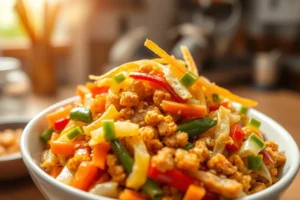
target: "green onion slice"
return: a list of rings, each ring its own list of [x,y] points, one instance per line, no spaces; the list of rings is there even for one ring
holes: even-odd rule
[[[197,76],[193,73],[191,71],[187,71],[189,72],[186,72],[180,80],[180,81],[184,86],[188,88],[189,87],[194,84],[194,83],[198,78],[198,76]]]
[[[126,75],[125,72],[121,72],[117,74],[113,77],[113,79],[116,83],[120,83],[126,79]]]
[[[50,139],[52,134],[54,131],[52,128],[53,127],[48,127],[47,129],[42,132],[41,136],[40,136],[43,141],[46,142]]]
[[[81,127],[77,126],[71,130],[70,131],[66,133],[66,135],[69,140],[73,140],[75,138],[80,134],[84,132],[83,131]]]
[[[115,130],[114,120],[103,120],[102,123],[102,125],[104,133],[105,140],[110,141],[116,139]]]

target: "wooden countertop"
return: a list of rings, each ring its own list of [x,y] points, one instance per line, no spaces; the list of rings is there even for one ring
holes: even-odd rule
[[[239,95],[255,99],[259,102],[257,109],[274,119],[289,131],[296,141],[299,148],[300,144],[300,136],[299,117],[298,113],[300,110],[300,93],[295,92],[283,89],[275,91],[260,91],[247,87],[240,87],[236,88],[231,88],[231,90]],[[30,177],[8,182],[0,182],[0,200],[21,200],[25,197],[28,199],[43,200],[45,199],[36,187]],[[37,112],[50,105],[58,101],[74,95],[74,88],[66,87],[59,91],[55,98],[31,96],[28,100],[28,105],[25,109],[25,113],[30,116],[34,116]],[[289,188],[286,190],[281,199],[288,200],[300,199],[300,193],[298,192],[300,183],[300,173],[298,173],[296,178]]]

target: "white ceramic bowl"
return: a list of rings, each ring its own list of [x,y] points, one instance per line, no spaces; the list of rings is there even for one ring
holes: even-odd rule
[[[11,180],[19,178],[28,175],[27,169],[26,168],[21,157],[21,152],[16,152],[18,153],[14,153],[6,155],[0,156],[0,180]],[[30,119],[16,118],[1,118],[0,121],[0,131],[7,129],[16,129],[20,128],[24,129],[29,120]]]
[[[41,132],[47,126],[46,117],[45,119],[46,114],[60,107],[68,104],[78,99],[74,97],[58,103],[48,108],[40,113],[33,119],[29,122],[24,131],[21,140],[21,152],[25,163],[32,178],[37,186],[47,199],[58,200],[70,199],[75,200],[81,200],[85,199],[96,200],[109,200],[110,198],[93,195],[71,187],[57,181],[42,170],[39,166],[41,154],[44,146],[40,140],[39,136]],[[282,171],[280,179],[276,184],[258,193],[245,197],[239,200],[274,200],[279,198],[280,194],[291,184],[297,173],[299,168],[299,150],[296,143],[288,132],[276,122],[263,114],[251,108],[249,115],[258,119],[262,122],[261,130],[264,132],[267,138],[276,141],[279,145],[279,149],[284,152],[287,158],[286,164]]]

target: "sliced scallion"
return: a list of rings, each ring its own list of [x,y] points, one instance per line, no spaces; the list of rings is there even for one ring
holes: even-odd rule
[[[248,112],[248,108],[243,106],[242,106],[239,111],[241,114],[247,114]]]
[[[189,87],[194,84],[194,83],[198,78],[198,76],[197,76],[193,73],[191,71],[187,71],[189,72],[186,72],[180,80],[180,81],[184,86],[188,88]]]
[[[255,155],[255,156],[262,150],[266,147],[265,142],[258,136],[254,133],[252,133],[243,144],[240,149],[239,152],[240,156],[243,157],[250,155]]]
[[[79,134],[83,133],[83,131],[81,127],[77,126],[76,127],[72,129],[68,132],[66,133],[66,137],[70,140],[72,140],[78,136]]]
[[[113,79],[116,83],[120,83],[126,79],[126,75],[125,72],[121,72],[117,74],[113,77]]]
[[[114,120],[103,120],[102,123],[103,130],[104,134],[105,140],[110,141],[116,139],[115,130]]]
[[[47,129],[42,132],[41,136],[40,136],[43,141],[46,142],[50,139],[52,134],[54,131],[52,128],[53,127],[48,127]]]
[[[254,130],[259,130],[261,123],[261,122],[254,118],[251,118],[246,126],[251,129],[252,128],[256,129]]]

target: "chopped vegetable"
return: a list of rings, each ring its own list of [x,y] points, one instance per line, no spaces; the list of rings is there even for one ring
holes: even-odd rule
[[[189,87],[195,83],[195,82],[198,78],[198,76],[197,76],[190,71],[188,71],[188,72],[184,74],[182,78],[181,77],[180,81],[184,86],[188,88]]]
[[[96,184],[93,188],[89,190],[89,193],[95,194],[101,196],[109,197],[114,198],[118,198],[118,184],[117,182],[109,181],[110,182],[99,183],[101,184]]]
[[[159,199],[163,196],[163,192],[157,184],[157,183],[152,180],[153,179],[148,178],[146,181],[146,182],[141,188],[146,194],[150,196],[150,198],[154,200]]]
[[[194,117],[201,118],[205,116],[206,112],[206,106],[201,105],[197,105],[180,103],[164,100],[163,100],[161,104],[161,106],[165,112],[166,111],[169,112],[183,116],[190,117]]]
[[[137,190],[138,189],[146,182],[149,163],[150,161],[150,156],[144,143],[143,140],[138,137],[137,138],[133,138],[134,141],[132,141],[133,145],[134,153],[134,163],[131,174],[130,173],[126,181],[126,187],[132,188]]]
[[[256,173],[265,178],[268,180],[270,185],[272,184],[272,177],[267,167],[264,163],[262,163],[262,166],[261,170],[257,171],[256,172]]]
[[[247,159],[248,159],[248,169],[251,170],[260,170],[262,169],[263,157],[262,155],[258,155],[254,156],[255,155],[249,155]]]
[[[57,180],[65,184],[70,185],[71,185],[71,184],[73,180],[74,176],[73,172],[71,172],[67,166],[66,164],[65,168],[64,166],[62,170],[60,173],[56,178],[56,180]]]
[[[189,150],[193,148],[195,146],[191,143],[189,142],[183,147],[182,148],[188,151]]]
[[[60,119],[55,122],[53,128],[55,129],[53,130],[59,131],[63,130],[68,123],[69,123],[70,119],[68,118],[63,118],[65,119]]]
[[[227,90],[214,84],[210,82],[206,79],[202,77],[199,77],[199,79],[197,79],[196,83],[198,87],[202,87],[203,86],[224,97],[241,104],[245,106],[256,106],[258,102],[249,99],[243,98],[240,97],[234,94],[233,94]],[[162,49],[156,44],[150,40],[147,39],[144,45],[151,50],[156,54],[168,62],[172,71],[172,72],[177,73],[174,75],[178,78],[188,71],[187,69],[176,60],[169,55]]]
[[[115,119],[119,114],[119,113],[116,109],[114,105],[110,105],[107,109],[101,116],[101,117],[87,126],[84,126],[83,129],[85,133],[85,134],[90,135],[90,132],[99,128],[102,126],[102,121],[106,119]]]
[[[94,166],[88,162],[82,162],[78,168],[78,169],[75,174],[74,178],[72,181],[71,186],[72,186],[81,190],[88,191],[88,190],[96,180],[98,173],[98,168]]]
[[[115,129],[114,122],[113,120],[103,120],[102,123],[103,130],[104,134],[105,140],[109,141],[115,139],[116,139]]]
[[[52,134],[54,131],[52,128],[53,127],[48,127],[47,129],[42,132],[41,136],[40,136],[43,141],[46,142],[50,139]]]
[[[140,80],[144,80],[156,83],[158,84],[168,91],[174,100],[178,102],[185,102],[174,90],[166,81],[166,80],[158,76],[154,76],[143,73],[135,72],[131,72],[129,75],[129,77]]]
[[[256,130],[256,131],[259,130],[261,124],[262,123],[254,118],[251,118],[246,126],[247,127],[251,129]]]
[[[117,74],[113,77],[113,79],[116,83],[120,83],[126,79],[126,74],[123,72],[121,72]]]
[[[193,178],[176,169],[168,170],[166,172],[162,172],[158,170],[154,164],[151,164],[149,168],[148,175],[148,177],[153,178],[151,179],[156,180],[169,185],[176,188],[181,191],[186,191],[190,185],[194,183],[195,181]]]
[[[67,156],[73,156],[75,152],[75,147],[81,147],[84,143],[80,141],[75,141],[70,143],[66,142],[54,141],[51,144],[50,142],[51,151],[56,154],[59,154]]]
[[[242,106],[239,111],[241,114],[247,114],[248,112],[248,108],[243,106]]]
[[[100,113],[104,111],[105,111],[106,97],[107,96],[101,95],[97,95],[94,100],[92,105],[91,108],[95,113]]]
[[[100,86],[96,84],[92,83],[87,83],[86,86],[90,91],[93,98],[94,98],[98,95],[105,93],[107,93],[109,89],[109,84],[108,86],[104,85],[106,86]]]
[[[51,152],[53,151],[49,150],[46,150],[43,154],[41,167],[46,168],[51,167],[55,167],[56,163],[57,165],[58,160],[56,155]]]
[[[263,150],[259,153],[263,155],[263,161],[267,164],[275,164],[275,162],[273,158],[271,156],[266,150],[266,149]]]
[[[67,133],[66,132],[66,137],[70,140],[72,140],[78,136],[79,134],[83,133],[83,129],[82,131],[81,127],[77,126],[71,130]]]
[[[198,70],[194,60],[189,50],[186,46],[180,46],[181,51],[185,61],[187,65],[189,70],[194,74],[197,76],[199,76]]]
[[[70,113],[70,119],[84,122],[89,123],[92,121],[92,114],[90,110],[86,108],[76,107],[78,108],[73,108]]]
[[[115,136],[111,136],[114,138],[115,137],[119,138],[122,137],[130,136],[134,136],[138,135],[139,127],[139,125],[134,123],[124,121],[124,122],[119,121],[114,123],[114,130]],[[91,139],[88,143],[92,146],[99,143],[103,141],[105,141],[104,127],[100,127],[100,128],[96,130],[91,132]]]
[[[199,200],[203,199],[204,195],[205,197],[206,191],[203,187],[201,187],[197,186],[192,184],[193,185],[190,185],[184,196],[183,200],[195,200],[195,199]]]
[[[258,136],[254,133],[252,133],[245,142],[244,142],[239,151],[240,156],[245,157],[249,155],[255,155],[255,156],[262,150],[266,147],[266,146],[263,140]]]
[[[206,131],[213,127],[217,124],[217,121],[207,118],[203,118],[201,119],[195,119],[181,125],[177,126],[177,131],[182,131],[187,133],[189,137],[193,137],[205,132]]]
[[[111,147],[114,152],[117,156],[123,166],[125,170],[128,174],[132,172],[132,169],[134,162],[133,158],[130,156],[126,148],[117,140],[113,140],[112,142],[111,140]]]
[[[109,149],[110,151],[110,144],[107,142],[102,142],[94,146],[92,160],[92,164],[97,167],[103,170],[105,169],[106,159],[106,154],[107,156]]]
[[[63,108],[61,108],[52,113],[48,114],[47,114],[46,118],[47,116],[48,123],[52,128],[54,124],[57,120],[62,119],[69,117],[70,112],[72,108],[72,106],[70,105],[68,106],[67,106]]]
[[[170,69],[166,67],[163,68],[165,78],[169,84],[174,90],[179,97],[180,95],[180,98],[184,99],[184,100],[192,98],[192,96],[186,88],[181,84],[179,80],[175,77]]]
[[[129,189],[126,189],[120,194],[119,199],[120,200],[146,200],[148,199],[144,197],[140,194],[134,191]]]
[[[218,111],[218,121],[215,132],[215,139],[214,154],[221,153],[222,153],[226,146],[225,141],[228,139],[230,131],[230,110],[226,109],[225,107],[221,106]]]
[[[212,97],[213,102],[218,103],[220,102],[220,98],[218,94],[214,93],[213,92]]]
[[[50,176],[54,177],[52,178],[57,178],[58,176],[61,172],[63,168],[64,167],[58,166],[54,166],[51,171],[50,174]]]
[[[228,144],[227,143],[226,148],[233,151],[238,151],[241,146],[242,146],[244,138],[245,138],[245,135],[239,124],[235,124],[231,126],[229,136],[233,139],[234,143],[232,144]]]
[[[86,86],[82,85],[79,85],[78,84],[76,93],[79,97],[80,95],[81,100],[83,100],[86,94],[90,93],[90,91]]]

